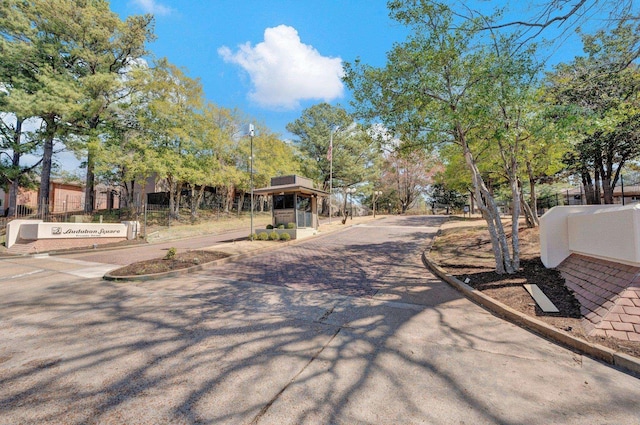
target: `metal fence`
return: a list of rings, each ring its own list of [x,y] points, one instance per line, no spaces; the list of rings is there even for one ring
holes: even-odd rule
[[[146,204],[138,202],[132,205],[118,209],[97,211],[87,215],[82,211],[83,206],[79,201],[74,203],[68,197],[41,210],[37,205],[19,205],[10,216],[0,216],[0,237],[6,234],[6,225],[13,219],[38,219],[47,222],[120,222],[126,220],[138,221],[140,225],[140,234],[145,238],[152,228],[173,226],[177,219],[170,212],[168,202]],[[250,197],[237,197],[227,207],[224,197],[210,197],[201,202],[198,209],[198,216],[211,220],[217,220],[228,214],[239,214],[238,209],[239,205],[242,213],[249,213],[251,206]],[[188,199],[183,198],[180,210],[180,221],[191,219]],[[270,204],[262,199],[256,198],[254,202],[254,212],[270,211]]]

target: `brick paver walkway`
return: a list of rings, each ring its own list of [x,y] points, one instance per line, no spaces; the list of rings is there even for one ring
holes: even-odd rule
[[[636,267],[580,255],[574,254],[569,257],[558,267],[566,281],[567,286],[573,291],[581,306],[581,312],[586,330],[589,335],[614,337],[623,340],[640,341],[640,267]]]
[[[205,273],[229,280],[284,286],[297,290],[310,291],[328,291],[344,295],[363,296],[371,297],[380,290],[400,280],[425,279],[425,270],[419,258],[425,244],[435,232],[442,218],[415,218],[413,223],[402,220],[403,226],[393,224],[400,221],[395,218],[390,218],[378,223],[356,226],[339,234],[317,239],[249,259],[231,266],[225,265],[210,269]]]

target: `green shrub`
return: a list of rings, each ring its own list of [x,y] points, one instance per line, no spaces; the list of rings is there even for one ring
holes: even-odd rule
[[[273,225],[269,224],[266,226],[266,229],[272,229],[274,228]]]
[[[289,241],[291,238],[290,234],[285,232],[281,234],[280,235],[280,240],[285,241]]]
[[[262,232],[258,234],[258,240],[265,241],[269,239],[269,236],[267,232]]]
[[[283,229],[285,228],[284,224],[280,224],[276,227],[279,229]]]
[[[268,236],[269,239],[274,241],[279,239],[279,235],[276,231],[272,231]]]
[[[257,240],[258,236],[256,233],[253,233],[249,235],[249,240],[254,241],[252,240]]]
[[[289,229],[296,229],[296,224],[292,222],[288,223],[287,222],[286,228]]]
[[[164,258],[167,260],[171,260],[174,259],[177,253],[177,248],[173,247],[172,247],[168,249],[167,253]]]

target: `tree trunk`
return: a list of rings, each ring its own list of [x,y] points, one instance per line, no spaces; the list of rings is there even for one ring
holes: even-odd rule
[[[180,217],[180,208],[182,200],[182,191],[183,183],[178,181],[175,185],[175,201],[173,213],[173,217],[177,219],[181,218]]]
[[[614,204],[613,193],[613,187],[611,181],[611,168],[605,170],[601,165],[599,173],[601,177],[603,196],[603,204]]]
[[[191,218],[196,219],[198,215],[198,209],[203,197],[205,186],[202,184],[196,193],[195,185],[191,185],[191,201],[190,206]]]
[[[224,211],[227,215],[228,214],[232,211],[232,207],[235,195],[235,188],[233,184],[231,184],[226,187],[226,191],[225,206]]]
[[[528,208],[525,209],[525,215],[527,212],[527,210],[530,211],[533,224],[533,228],[539,225],[538,213],[537,204],[537,197],[535,180],[536,180],[533,174],[533,169],[530,161],[527,161],[526,165],[529,181],[530,196],[529,201]]]
[[[581,173],[581,177],[584,190],[585,200],[587,205],[591,205],[600,204],[600,200],[596,196],[596,191],[590,173],[584,168]]]
[[[343,215],[342,224],[346,224],[346,223],[348,216],[347,203],[348,199],[348,195],[345,191],[344,197],[343,210]]]
[[[500,212],[494,199],[481,176],[480,172],[468,146],[461,130],[458,130],[458,141],[461,143],[466,164],[472,175],[472,179],[477,206],[488,225],[488,229],[492,243],[492,247],[496,263],[496,273],[501,274],[507,273],[511,274],[515,272],[509,251],[509,247],[500,216]]]
[[[45,138],[43,148],[43,154],[42,167],[39,191],[38,208],[38,214],[43,217],[49,213],[50,181],[52,165],[53,149],[53,141],[56,130],[55,129],[54,118],[45,118],[46,128]]]
[[[594,204],[602,204],[602,196],[601,181],[601,177],[599,172],[597,168],[594,174]]]
[[[515,155],[513,155],[511,165],[511,174],[510,178],[511,180],[512,202],[512,229],[511,240],[512,252],[511,265],[513,269],[514,273],[520,268],[519,243],[519,218],[521,210],[521,199],[522,197],[519,183],[517,177],[517,165]]]
[[[17,117],[15,131],[13,137],[13,142],[14,146],[12,160],[12,167],[18,171],[13,178],[9,187],[9,202],[7,214],[8,217],[16,216],[17,208],[17,196],[19,188],[19,173],[21,152],[18,148],[20,144],[23,120],[19,117]]]
[[[535,228],[538,224],[537,216],[536,212],[532,210],[530,206],[526,201],[525,197],[523,193],[522,188],[520,181],[518,181],[519,197],[519,201],[518,199],[520,209],[523,213],[525,217],[526,224],[528,228]]]
[[[167,176],[167,181],[169,193],[169,216],[170,218],[173,214],[175,201],[174,194],[173,186],[174,184],[170,176],[168,178]]]
[[[533,228],[537,227],[537,216],[531,209],[529,205],[524,198],[524,197],[521,193],[520,205],[525,217],[526,224],[528,228]]]
[[[90,214],[94,211],[95,205],[95,173],[94,175],[95,168],[94,159],[95,155],[92,153],[92,149],[90,147],[87,152],[87,167],[85,185],[85,196],[84,211],[86,214]]]
[[[241,191],[239,195],[238,201],[237,204],[237,216],[239,217],[244,205],[244,201],[245,193],[244,191]]]

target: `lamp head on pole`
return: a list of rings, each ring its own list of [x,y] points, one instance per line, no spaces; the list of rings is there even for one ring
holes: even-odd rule
[[[242,127],[242,135],[247,136],[254,137],[255,135],[255,128],[253,124],[251,123],[247,124]]]

